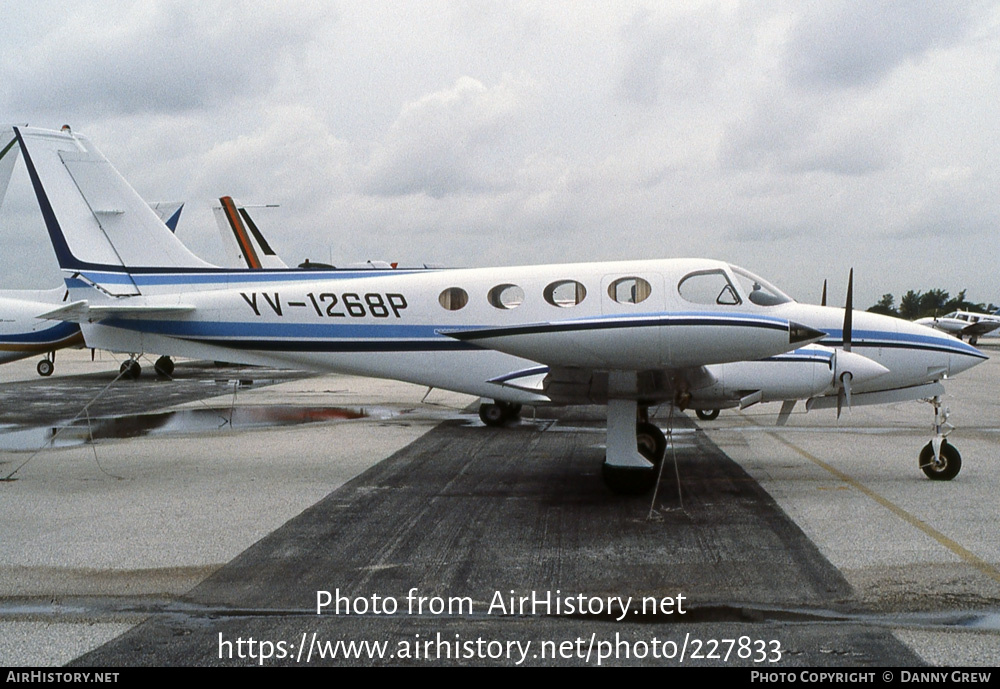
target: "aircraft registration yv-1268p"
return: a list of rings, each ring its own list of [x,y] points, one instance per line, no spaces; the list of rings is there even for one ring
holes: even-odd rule
[[[797,303],[754,274],[713,259],[681,259],[470,269],[300,271],[222,269],[200,260],[167,231],[127,183],[85,137],[66,131],[15,128],[48,232],[71,294],[71,302],[44,315],[80,323],[88,345],[122,352],[165,351],[197,358],[332,371],[400,380],[477,395],[484,399],[479,414],[488,425],[499,425],[516,416],[521,404],[608,404],[607,449],[603,476],[616,492],[640,492],[654,485],[666,445],[662,431],[648,421],[648,406],[664,402],[704,409],[773,400],[810,399],[812,406],[839,406],[843,402],[867,403],[938,396],[943,389],[938,381],[986,359],[977,349],[922,326],[889,317]],[[940,431],[932,442],[928,475],[950,478],[958,468]],[[828,346],[808,345],[823,338]]]

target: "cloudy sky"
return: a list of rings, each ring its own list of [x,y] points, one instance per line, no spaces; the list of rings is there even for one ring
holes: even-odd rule
[[[255,211],[258,223],[287,262],[381,260],[466,266],[690,256],[721,258],[758,272],[803,301],[817,301],[824,276],[842,294],[848,269],[855,266],[858,306],[872,305],[882,294],[938,288],[1000,303],[1000,5],[991,2],[858,0],[743,2],[316,1],[248,2],[221,1],[41,2],[0,4],[0,121],[56,128],[66,123],[85,133],[148,201],[187,200],[178,235],[208,261],[222,256],[209,203],[226,193],[246,203],[278,203],[281,208]],[[22,165],[18,168],[0,214],[1,286],[48,287],[60,278]]]

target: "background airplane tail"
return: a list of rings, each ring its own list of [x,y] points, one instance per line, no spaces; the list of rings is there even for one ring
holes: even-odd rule
[[[24,127],[14,127],[35,193],[61,268],[78,272],[96,284],[113,285],[112,294],[138,294],[133,282],[120,279],[122,274],[168,269],[197,269],[214,267],[196,256],[181,243],[146,203],[92,144],[86,137],[71,132],[68,127],[55,131]]]
[[[219,206],[212,206],[223,243],[228,264],[242,268],[257,269],[287,268],[286,264],[276,254],[251,218],[245,206],[238,204],[229,196],[219,197]]]
[[[5,197],[7,188],[11,179],[14,167],[20,150],[17,144],[17,140],[13,133],[13,129],[3,131],[3,135],[0,139],[0,203],[1,205]]]

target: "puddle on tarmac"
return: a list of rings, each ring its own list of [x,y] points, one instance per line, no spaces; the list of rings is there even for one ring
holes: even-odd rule
[[[199,408],[128,416],[95,418],[91,420],[82,419],[70,424],[39,427],[0,426],[0,450],[15,451],[32,451],[44,447],[66,447],[84,444],[92,439],[122,439],[169,433],[192,433],[294,425],[335,420],[349,420],[393,415],[387,410],[355,409],[334,407],[305,407],[290,405],[270,405],[227,408]]]

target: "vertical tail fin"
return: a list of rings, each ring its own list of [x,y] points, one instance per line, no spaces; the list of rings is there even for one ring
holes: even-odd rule
[[[184,206],[184,202],[154,202],[149,204],[152,209],[161,220],[172,232],[176,233],[177,227],[182,210]]]
[[[255,224],[244,206],[240,206],[229,196],[219,197],[220,205],[213,208],[229,263],[252,269],[287,268],[286,264],[277,256]]]
[[[80,272],[98,284],[114,284],[114,295],[139,293],[131,279],[123,280],[120,274],[175,269],[205,269],[214,267],[196,256],[176,238],[152,210],[86,137],[71,132],[67,126],[60,132],[26,127],[14,127],[35,193],[60,266],[64,269]]]

